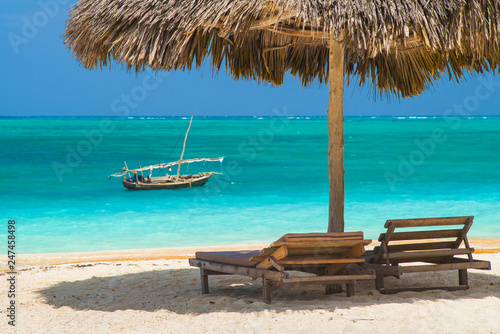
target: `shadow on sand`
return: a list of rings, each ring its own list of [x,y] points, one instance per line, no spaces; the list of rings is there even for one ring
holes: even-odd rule
[[[261,281],[241,276],[209,276],[211,295],[201,295],[200,290],[199,271],[195,269],[169,269],[106,277],[95,277],[81,281],[63,282],[36,292],[43,297],[44,302],[57,308],[65,306],[78,310],[96,310],[108,312],[128,309],[151,312],[159,310],[167,310],[180,314],[204,314],[214,312],[252,312],[265,309],[283,312],[292,307],[305,310],[322,309],[330,310],[386,303],[412,303],[416,301],[431,301],[439,299],[454,300],[466,298],[486,298],[492,296],[500,298],[500,277],[478,271],[469,271],[469,290],[450,292],[439,290],[420,292],[404,292],[393,295],[381,295],[374,287],[374,282],[363,282],[356,285],[356,296],[346,298],[345,293],[325,295],[323,284],[284,284],[273,288],[272,292],[273,304],[269,305],[262,303]],[[392,278],[386,279],[386,286],[396,287],[418,285],[456,285],[458,281],[456,271],[408,275],[399,280]]]

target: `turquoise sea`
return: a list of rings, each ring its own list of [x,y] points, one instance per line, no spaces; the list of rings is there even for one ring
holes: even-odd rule
[[[185,158],[226,156],[223,163],[191,164],[188,172],[212,170],[225,173],[212,178],[204,187],[178,190],[130,191],[123,188],[120,178],[108,179],[108,175],[122,170],[125,160],[130,167],[178,160],[189,120],[185,118],[0,118],[0,184],[4,222],[0,238],[6,240],[8,219],[16,219],[17,251],[21,253],[88,251],[250,243],[268,243],[286,233],[326,231],[328,208],[327,145],[327,118],[195,118],[188,139]],[[408,117],[378,118],[345,118],[346,231],[365,231],[365,237],[376,239],[386,219],[443,216],[474,215],[476,219],[468,236],[479,238],[500,238],[500,118],[491,117],[459,118]]]

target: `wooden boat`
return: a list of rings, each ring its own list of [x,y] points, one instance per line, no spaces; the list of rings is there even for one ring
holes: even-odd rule
[[[184,175],[180,175],[181,165],[197,162],[216,161],[222,162],[225,157],[211,158],[198,158],[183,160],[186,143],[193,116],[191,119],[185,138],[183,148],[180,160],[174,162],[164,163],[142,167],[139,163],[139,168],[135,169],[129,170],[126,162],[122,172],[109,175],[109,177],[122,177],[122,183],[125,188],[131,190],[149,190],[172,189],[202,186],[209,180],[212,175],[222,173],[212,172],[203,172],[196,174]],[[169,172],[173,166],[177,166],[177,175],[169,175],[167,171],[166,176],[160,176],[152,177],[153,169],[163,169],[167,168]],[[144,171],[149,171],[149,176],[145,178]]]
[[[169,189],[185,188],[190,187],[203,186],[215,172],[206,172],[193,175],[181,175],[179,179],[175,178],[165,177],[151,177],[151,182],[130,182],[124,177],[122,181],[124,187],[130,190],[146,190]]]

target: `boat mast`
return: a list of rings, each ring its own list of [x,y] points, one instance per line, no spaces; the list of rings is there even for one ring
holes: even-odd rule
[[[186,133],[184,141],[183,148],[179,162],[177,176],[178,179],[180,175],[180,168],[181,166],[184,153],[187,140],[188,136],[192,121],[193,117],[193,115],[192,114],[190,121],[188,129]]]
[[[124,162],[127,172],[127,176],[130,177],[128,171],[129,170],[127,164],[125,160]]]
[[[141,169],[140,172],[141,172],[141,176],[143,177],[143,173],[141,165],[139,161],[138,162],[139,168]]]

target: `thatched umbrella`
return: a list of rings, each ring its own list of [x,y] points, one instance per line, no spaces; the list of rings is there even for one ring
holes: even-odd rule
[[[328,127],[329,131],[329,172],[330,186],[329,231],[344,231],[343,90],[344,78],[358,77],[360,85],[370,81],[377,92],[391,94],[404,98],[418,95],[444,74],[458,81],[466,72],[479,73],[486,71],[496,72],[500,61],[499,33],[500,29],[500,0],[242,0],[80,0],[70,14],[65,35],[65,41],[79,61],[87,68],[105,67],[112,59],[125,64],[129,69],[142,70],[149,67],[155,70],[189,69],[194,65],[201,66],[206,57],[210,58],[214,69],[219,70],[223,63],[234,78],[254,79],[280,85],[287,71],[300,78],[304,86],[316,79],[321,83],[329,83]]]

